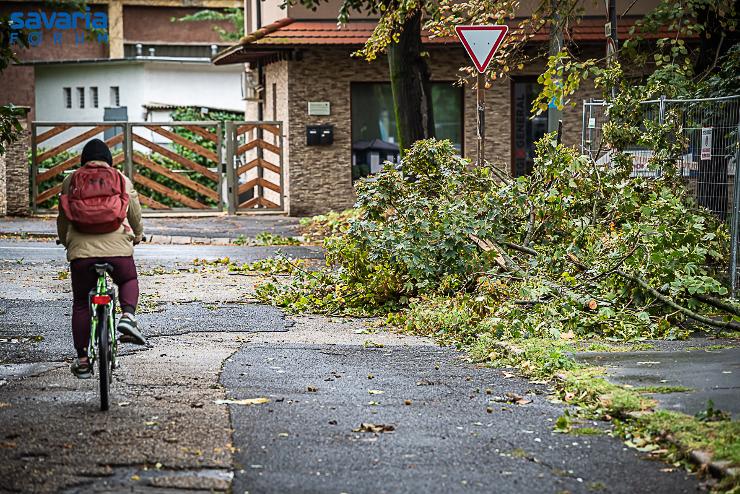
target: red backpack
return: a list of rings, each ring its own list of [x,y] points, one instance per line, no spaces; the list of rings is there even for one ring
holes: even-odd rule
[[[126,185],[124,177],[117,169],[103,164],[93,163],[88,163],[73,173],[67,194],[60,194],[60,205],[66,217],[70,220],[77,230],[83,233],[109,233],[118,229],[127,216],[129,197],[126,191]]]

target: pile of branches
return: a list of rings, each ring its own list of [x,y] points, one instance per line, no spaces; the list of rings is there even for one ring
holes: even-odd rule
[[[556,142],[550,134],[538,142],[534,170],[530,175],[511,179],[493,166],[473,167],[458,155],[449,141],[420,140],[407,152],[401,166],[388,165],[372,180],[358,184],[357,215],[342,234],[326,239],[327,267],[317,272],[297,271],[288,282],[270,281],[258,290],[263,299],[291,309],[328,313],[382,313],[407,307],[436,307],[448,314],[466,314],[467,322],[497,338],[603,336],[625,339],[678,336],[689,321],[705,327],[737,330],[740,326],[734,319],[740,311],[727,296],[728,228],[694,202],[678,174],[662,173],[660,178],[630,177],[631,161],[617,159],[602,165]]]

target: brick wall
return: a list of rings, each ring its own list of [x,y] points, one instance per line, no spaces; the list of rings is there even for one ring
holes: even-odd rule
[[[30,126],[27,118],[21,118],[23,129],[20,138],[15,142],[7,146],[5,154],[0,156],[0,216],[11,215],[29,215],[29,171],[27,154],[30,148]]]

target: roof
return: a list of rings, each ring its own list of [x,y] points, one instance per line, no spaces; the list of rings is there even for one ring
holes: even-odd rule
[[[97,65],[104,64],[124,64],[150,62],[161,62],[185,64],[199,64],[210,63],[210,59],[198,57],[163,57],[138,56],[134,57],[114,58],[65,59],[61,60],[35,60],[18,62],[14,65],[30,66],[49,65],[72,65],[93,64]]]
[[[239,109],[220,107],[216,107],[207,105],[178,104],[154,102],[150,102],[142,105],[146,109],[150,111],[159,111],[174,110],[178,108],[192,108],[201,109],[205,108],[211,111],[235,113],[243,113],[244,109]]]
[[[376,20],[351,21],[343,25],[338,25],[336,21],[324,20],[297,20],[290,18],[284,18],[263,27],[242,38],[238,43],[218,53],[211,61],[217,65],[255,61],[260,59],[296,48],[312,46],[362,46],[369,37],[377,24]],[[568,29],[569,37],[575,41],[590,42],[605,42],[605,20],[601,17],[583,18],[578,24]],[[622,17],[618,23],[618,39],[630,38],[630,31],[639,17]],[[458,38],[431,38],[426,32],[422,32],[422,42],[428,45],[458,45]],[[549,38],[549,30],[546,26],[533,36],[534,42],[546,42]],[[513,19],[508,23],[513,29],[518,23],[519,19]],[[655,38],[668,34],[663,32],[645,36]]]

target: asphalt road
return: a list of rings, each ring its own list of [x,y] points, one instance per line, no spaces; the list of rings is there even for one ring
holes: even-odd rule
[[[144,219],[147,235],[172,235],[196,237],[227,238],[235,238],[242,235],[247,238],[255,238],[259,233],[266,232],[287,236],[294,236],[299,234],[299,218],[274,215],[226,216],[222,215],[194,216],[173,218],[146,215]],[[25,233],[51,235],[56,234],[56,225],[54,217],[41,218],[37,217],[0,217],[0,233],[12,233],[16,234]]]
[[[188,245],[161,245],[144,243],[136,247],[135,254],[136,260],[164,265],[180,262],[188,262],[195,258],[212,259],[227,257],[239,262],[250,262],[272,256],[279,251],[289,256],[316,259],[323,258],[323,253],[319,247],[294,246],[270,246],[258,247],[236,246]],[[62,261],[66,260],[64,248],[52,242],[33,242],[17,240],[0,240],[0,260],[46,261]]]
[[[125,346],[113,386],[113,408],[106,414],[98,413],[95,381],[77,381],[69,373],[69,280],[56,276],[65,266],[62,250],[46,242],[0,241],[0,360],[0,491],[73,492],[207,492],[228,490],[236,493],[531,492],[696,493],[698,480],[664,464],[648,461],[609,435],[575,436],[553,433],[553,424],[565,409],[548,401],[547,388],[496,369],[475,368],[456,351],[435,346],[430,340],[374,330],[367,321],[320,317],[288,317],[275,308],[249,303],[254,277],[232,276],[217,269],[193,270],[192,258],[229,256],[242,262],[268,256],[275,248],[143,245],[137,251],[140,271],[162,266],[172,268],[170,272],[140,277],[147,310],[140,316],[152,346],[135,351]],[[221,404],[220,400],[269,398],[265,404]],[[288,250],[295,255],[322,256],[319,250],[299,247]],[[506,402],[506,392],[522,396],[528,403],[519,405]]]

